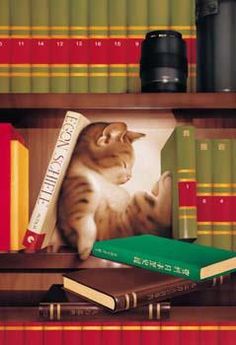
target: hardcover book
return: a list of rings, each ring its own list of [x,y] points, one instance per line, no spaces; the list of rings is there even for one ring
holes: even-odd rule
[[[59,321],[70,321],[95,319],[100,321],[111,320],[115,321],[120,319],[121,314],[119,313],[111,315],[109,311],[93,303],[89,302],[75,294],[65,290],[62,285],[56,284],[51,286],[51,287],[39,304],[39,315],[42,320]],[[144,306],[122,312],[122,320],[155,320],[166,319],[169,317],[170,309],[170,302],[161,302],[159,303],[149,303]],[[93,268],[91,274],[94,270]]]
[[[232,249],[232,220],[233,206],[231,201],[232,189],[232,173],[231,156],[232,158],[231,139],[215,139],[212,143],[212,171],[213,193],[213,236],[212,240],[213,246],[230,250]]]
[[[196,239],[197,235],[197,213],[196,182],[196,170],[195,147],[195,128],[191,126],[178,126],[173,131],[161,150],[161,172],[170,171],[172,175],[172,236],[177,239],[186,240]]]
[[[24,237],[23,243],[25,247],[34,250],[39,249],[48,245],[56,225],[56,202],[62,181],[71,158],[79,133],[85,126],[89,124],[89,120],[81,114],[79,113],[68,111],[66,115],[60,131],[43,181],[39,193],[36,203],[31,216],[29,225]]]
[[[127,310],[151,303],[167,300],[173,297],[189,293],[203,287],[213,286],[217,280],[209,280],[198,283],[188,279],[179,278],[169,275],[136,268],[108,268],[98,270],[94,269],[84,270],[69,273],[63,276],[63,285],[65,289],[78,295],[90,301],[103,306],[114,312]],[[107,249],[111,251],[113,249]]]
[[[11,153],[11,144],[12,140],[16,140],[24,145],[24,139],[16,129],[9,123],[0,123],[0,144],[1,158],[3,163],[0,170],[0,226],[0,251],[7,251],[11,249],[11,203],[12,193],[11,182],[13,182],[11,179],[12,168]]]
[[[197,191],[197,243],[210,246],[212,245],[212,206],[212,141],[208,139],[203,139],[199,140],[196,140],[196,169]]]
[[[232,142],[232,199],[233,201],[232,206],[233,204],[232,210],[232,212],[234,207],[235,209],[236,201],[236,139],[233,139]],[[232,248],[235,252],[236,250],[236,216],[234,211],[233,217],[232,232],[233,232],[232,237]]]
[[[31,47],[32,55],[31,53],[32,71],[32,93],[48,93],[50,90],[50,79],[49,75],[50,69],[50,39],[49,32],[50,34],[49,23],[49,2],[46,0],[33,0],[31,8],[32,40]]]
[[[10,92],[10,37],[10,15],[9,0],[1,0],[0,3],[0,93],[6,93]]]
[[[148,270],[161,272],[180,277],[191,279],[197,281],[236,271],[236,253],[222,249],[184,242],[152,235],[142,235],[140,236],[134,236],[123,238],[100,241],[95,243],[92,252],[94,256],[143,268]]]

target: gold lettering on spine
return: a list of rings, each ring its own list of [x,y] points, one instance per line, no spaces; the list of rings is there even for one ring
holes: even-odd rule
[[[133,307],[137,307],[137,296],[135,292],[132,292],[133,300]]]
[[[129,309],[130,305],[130,299],[128,294],[125,294],[126,306],[125,310],[126,309]]]
[[[50,304],[49,310],[50,320],[53,320],[54,318],[54,305],[52,304]]]
[[[153,304],[149,304],[149,320],[152,320],[153,318]]]

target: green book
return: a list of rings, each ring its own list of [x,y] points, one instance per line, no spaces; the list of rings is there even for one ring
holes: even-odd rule
[[[232,190],[233,202],[232,204],[235,209],[236,201],[236,139],[232,139]],[[234,216],[232,227],[232,248],[235,252],[236,250],[236,216]],[[235,215],[235,212],[234,213]]]
[[[168,30],[170,27],[170,0],[148,0],[148,27],[149,31],[158,30]]]
[[[126,38],[127,40],[127,0],[122,0],[116,1],[112,0],[108,0],[108,9],[109,31],[109,61],[109,70],[108,91],[111,93],[127,93],[127,70],[126,57],[128,48]]]
[[[197,192],[197,243],[204,245],[211,246],[212,244],[212,141],[208,139],[200,139],[196,141],[196,170]]]
[[[141,88],[141,83],[139,75],[139,63],[141,55],[141,43],[145,36],[148,30],[148,5],[147,0],[128,0],[127,5],[128,27],[129,49],[129,55],[135,59],[128,64],[128,92],[140,92]]]
[[[72,40],[73,51],[72,49],[70,53],[74,55],[71,56],[70,73],[70,93],[88,93],[88,0],[70,0],[70,36]]]
[[[11,45],[11,79],[10,86],[11,92],[16,93],[27,93],[31,92],[31,50],[31,45],[30,41],[31,31],[30,16],[31,18],[30,9],[30,0],[21,0],[20,5],[18,0],[10,0],[10,14],[11,36],[14,40]]]
[[[151,270],[197,281],[204,279],[209,278],[236,271],[236,253],[221,249],[183,242],[152,235],[141,235],[109,240],[100,241],[95,243],[92,250],[92,254],[97,257],[114,261]]]
[[[94,93],[108,93],[108,39],[108,0],[89,0],[89,27],[90,47],[89,79],[89,92]]]
[[[10,89],[10,65],[9,61],[10,57],[10,39],[9,31],[10,19],[10,15],[9,0],[1,0],[0,3],[0,93],[9,93]]]
[[[197,238],[197,216],[196,205],[197,201],[196,196],[196,170],[195,147],[195,128],[191,126],[178,126],[173,131],[161,151],[161,172],[170,171],[172,175],[172,236],[177,239],[186,240],[192,240]]]
[[[49,16],[51,36],[51,50],[50,83],[50,91],[53,93],[65,93],[69,92],[69,47],[68,43],[69,33],[69,2],[66,0],[49,0]]]
[[[213,231],[213,246],[216,247],[230,250],[232,247],[232,232],[231,211],[231,207],[230,198],[232,191],[231,184],[232,186],[232,172],[231,159],[232,155],[231,148],[231,139],[215,139],[212,143],[212,171],[213,193],[213,216],[214,214],[212,233]]]
[[[50,70],[49,65],[50,52],[49,33],[49,9],[48,0],[32,0],[31,13],[32,35],[33,40],[32,43],[32,82],[32,93],[48,93],[50,90],[50,79],[49,74]],[[33,61],[35,56],[37,60],[40,57],[39,61]]]
[[[175,30],[181,33],[186,42],[188,48],[189,54],[190,52],[190,39],[192,36],[192,29],[193,23],[192,23],[194,11],[194,0],[171,0],[170,15],[170,21],[171,29]],[[189,76],[188,81],[187,89],[190,93],[191,89],[191,79]],[[190,67],[189,69],[190,74],[191,72]],[[190,54],[187,55],[190,57]]]

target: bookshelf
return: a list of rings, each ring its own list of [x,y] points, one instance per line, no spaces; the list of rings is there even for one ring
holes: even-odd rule
[[[228,137],[236,137],[236,93],[213,94],[194,94],[0,94],[0,122],[12,122],[23,134],[29,147],[31,159],[30,172],[30,210],[32,210],[58,132],[66,111],[71,110],[79,111],[92,120],[101,121],[111,119],[122,121],[129,121],[131,125],[136,124],[141,127],[145,124],[147,128],[173,128],[177,124],[187,123],[196,126],[201,136],[207,134],[211,137],[217,136]],[[81,268],[96,267],[108,267],[112,264],[104,260],[100,260],[91,257],[87,262],[81,262],[75,252],[64,249],[61,253],[55,254],[43,252],[35,254],[22,252],[18,253],[0,253],[0,273],[2,278],[0,284],[0,293],[7,281],[12,290],[20,289],[24,275],[31,275],[29,282],[33,279],[31,274],[36,274],[40,286],[46,289],[52,282],[53,276],[58,283],[62,272]],[[235,321],[235,310],[228,306],[218,307],[216,314],[212,309],[205,313],[206,320],[212,321],[224,319],[230,321]],[[202,307],[195,306],[194,313],[185,311],[187,307],[174,307],[173,320],[183,320],[188,315],[195,315],[196,319],[201,317],[204,306],[204,296],[202,296]],[[235,280],[229,290],[235,294]],[[223,292],[219,289],[217,293],[216,302]]]

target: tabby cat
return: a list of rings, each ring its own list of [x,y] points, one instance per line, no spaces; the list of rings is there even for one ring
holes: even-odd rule
[[[127,130],[127,124],[120,122],[107,123],[101,122],[96,122],[87,126],[80,134],[68,169],[62,186],[58,201],[57,220],[58,235],[54,241],[54,250],[57,250],[62,241],[78,249],[81,259],[86,259],[89,255],[95,240],[102,240],[110,238],[122,237],[144,233],[151,233],[159,235],[169,236],[169,231],[171,215],[171,178],[168,172],[163,174],[151,193],[143,192],[137,192],[131,197],[127,191],[120,186],[131,178],[134,157],[133,142],[144,136],[144,134]]]

